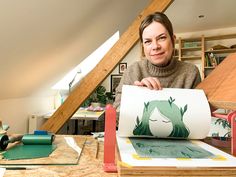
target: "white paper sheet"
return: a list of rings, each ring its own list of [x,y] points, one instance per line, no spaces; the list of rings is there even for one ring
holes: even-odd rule
[[[64,138],[69,146],[72,148],[78,153],[78,158],[80,155],[82,150],[76,143],[73,137],[64,137]]]
[[[205,138],[209,133],[211,122],[211,115],[208,102],[203,90],[193,89],[177,89],[165,88],[162,90],[151,90],[147,88],[127,85],[124,85],[122,89],[121,105],[120,110],[118,134],[121,137],[146,136],[151,136],[164,138],[168,137],[172,138],[177,137],[175,138],[200,139]]]
[[[3,177],[5,173],[6,169],[4,168],[0,168],[0,177]]]

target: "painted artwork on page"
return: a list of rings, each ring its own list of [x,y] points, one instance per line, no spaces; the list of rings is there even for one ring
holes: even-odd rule
[[[172,89],[170,88],[157,91],[142,87],[124,85],[122,91],[121,103],[119,121],[118,135],[122,137],[134,137],[136,136],[165,138],[202,139],[206,137],[210,130],[211,116],[209,105],[203,90],[191,89]]]

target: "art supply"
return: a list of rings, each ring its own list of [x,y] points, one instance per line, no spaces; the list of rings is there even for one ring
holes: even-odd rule
[[[118,135],[122,137],[148,137],[166,138],[199,139],[205,138],[209,133],[211,122],[211,114],[208,102],[203,90],[198,89],[179,89],[163,88],[163,90],[149,90],[148,88],[133,86],[124,85],[122,89],[121,105],[120,110],[119,124]],[[199,131],[199,126],[202,129]]]
[[[0,135],[0,150],[5,150],[7,147],[9,143],[13,143],[17,141],[21,141],[21,140],[23,136],[24,135],[19,135],[13,136],[9,138],[8,135]]]
[[[42,135],[26,134],[28,135],[24,135],[22,139],[22,143],[25,145],[51,145],[54,139],[54,135],[50,134],[46,135]]]
[[[48,131],[42,130],[35,130],[34,133],[34,135],[48,135],[49,134]]]
[[[16,149],[12,149],[15,151],[10,151],[10,150],[14,147],[9,148],[6,152],[11,152],[10,156],[7,157],[13,158],[11,157],[16,158],[16,152],[18,157],[21,157],[17,160],[11,160],[4,158],[4,153],[3,151],[0,155],[0,167],[7,167],[11,168],[18,167],[23,167],[32,168],[36,166],[38,167],[42,165],[74,165],[78,165],[78,162],[83,148],[86,141],[87,137],[82,136],[70,137],[66,136],[70,141],[73,147],[74,148],[71,147],[65,139],[65,136],[61,135],[56,135],[56,137],[52,145],[33,145],[14,144],[15,147],[19,147]],[[41,156],[43,150],[43,158],[40,158],[36,157],[40,152]],[[23,149],[24,150],[22,154],[20,153],[21,156],[19,156],[19,151]],[[47,154],[48,150],[53,150]],[[55,150],[52,148],[56,147],[56,149]],[[30,150],[29,150],[28,146],[30,146]],[[38,146],[42,147],[38,149]],[[26,148],[28,151],[25,152]],[[47,148],[45,149],[47,150],[43,149],[42,148]]]
[[[52,134],[43,134],[39,135],[31,134],[27,134],[25,135],[19,135],[11,136],[9,139],[8,135],[0,135],[0,150],[5,150],[7,147],[9,143],[13,143],[17,141],[22,141],[23,144],[28,145],[47,145],[52,144],[53,141],[55,136]]]
[[[117,167],[115,161],[115,156],[116,138],[115,140],[116,132],[116,112],[115,108],[112,107],[112,105],[108,105],[106,106],[105,123],[105,128],[104,147],[104,165],[103,167],[104,171],[109,172],[117,172]]]
[[[68,145],[72,148],[78,153],[78,158],[80,155],[82,150],[83,149],[79,147],[75,141],[73,137],[64,137],[65,140]]]
[[[11,148],[3,154],[4,159],[12,160],[29,159],[33,159],[38,158],[47,157],[55,150],[57,146],[55,145],[50,145],[52,144],[47,145],[43,144],[39,145],[24,145],[20,144],[22,145],[17,145]]]
[[[9,139],[7,135],[0,135],[0,150],[5,150],[8,144],[9,143],[6,143]]]
[[[3,177],[5,173],[6,169],[4,168],[0,168],[0,177]]]
[[[169,177],[172,174],[185,174],[191,176],[217,176],[221,172],[222,176],[236,176],[236,158],[201,141],[198,139],[203,139],[207,136],[210,129],[211,121],[211,115],[209,105],[203,90],[197,89],[166,89],[154,91],[143,87],[129,86],[124,85],[122,91],[118,133],[116,138],[118,151],[118,169],[121,176],[135,176],[135,174],[141,174],[144,176],[162,176],[164,171]],[[105,127],[105,134],[113,129],[111,126],[107,132],[107,127]],[[190,169],[195,167],[198,171]],[[104,155],[107,151],[104,147]],[[109,116],[108,120],[112,118]]]
[[[3,129],[2,121],[0,119],[0,134],[4,134],[5,132]]]
[[[0,122],[0,135],[6,134],[6,133],[9,128],[9,126],[7,125],[3,125],[1,119]]]
[[[100,141],[96,140],[96,145],[95,156],[96,160],[98,158],[99,146],[99,142]]]
[[[36,158],[45,157],[49,156],[56,148],[56,145],[52,145],[52,143],[54,139],[54,135],[52,134],[37,134],[39,135],[31,134],[27,134],[23,136],[22,135],[17,137],[12,138],[9,140],[4,140],[3,143],[3,148],[10,142],[16,141],[20,141],[23,143],[22,144],[14,146],[2,154],[4,158],[9,160],[26,159]],[[6,137],[3,138],[6,139]]]

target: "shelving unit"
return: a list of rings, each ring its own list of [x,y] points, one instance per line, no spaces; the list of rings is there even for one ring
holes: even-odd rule
[[[204,36],[200,36],[202,37],[184,39],[180,38],[178,40],[178,59],[182,61],[193,62],[198,66],[201,75],[203,78],[204,74],[202,73],[204,73],[203,68],[204,66],[202,65],[203,61],[202,62],[203,58],[202,53],[204,53],[205,48],[204,47]]]
[[[236,34],[230,34],[226,35],[222,35],[216,36],[205,37],[205,47],[206,49],[204,53],[204,77],[208,77],[207,76],[219,63],[223,61],[225,57],[231,53],[232,53],[236,52],[236,48],[231,48],[229,47],[233,44],[236,44]],[[209,63],[209,57],[210,53],[214,58],[215,61],[216,59],[216,66],[208,65],[206,64]],[[221,45],[226,47],[228,48],[216,49],[211,48],[217,44],[217,45]]]
[[[197,65],[199,69],[202,79],[204,79],[228,54],[236,52],[236,48],[231,49],[229,45],[235,44],[236,44],[236,34],[229,34],[227,35],[212,36],[206,37],[203,34],[201,37],[189,38],[183,39],[185,38],[178,38],[176,45],[177,54],[173,57],[180,59],[179,60],[193,63]],[[216,57],[216,63],[214,64],[213,62],[213,65],[208,62],[209,58],[208,58],[210,55]],[[212,49],[211,48],[216,45],[220,45],[228,47],[226,48],[214,50]],[[229,43],[230,39],[231,40],[231,44],[227,44],[227,45],[224,43]],[[208,57],[205,56],[207,55]]]

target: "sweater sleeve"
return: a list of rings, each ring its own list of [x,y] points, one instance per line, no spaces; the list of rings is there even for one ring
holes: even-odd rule
[[[194,79],[192,88],[194,88],[201,82],[201,78],[200,73],[197,67],[195,67],[196,74],[195,75],[195,79]]]

